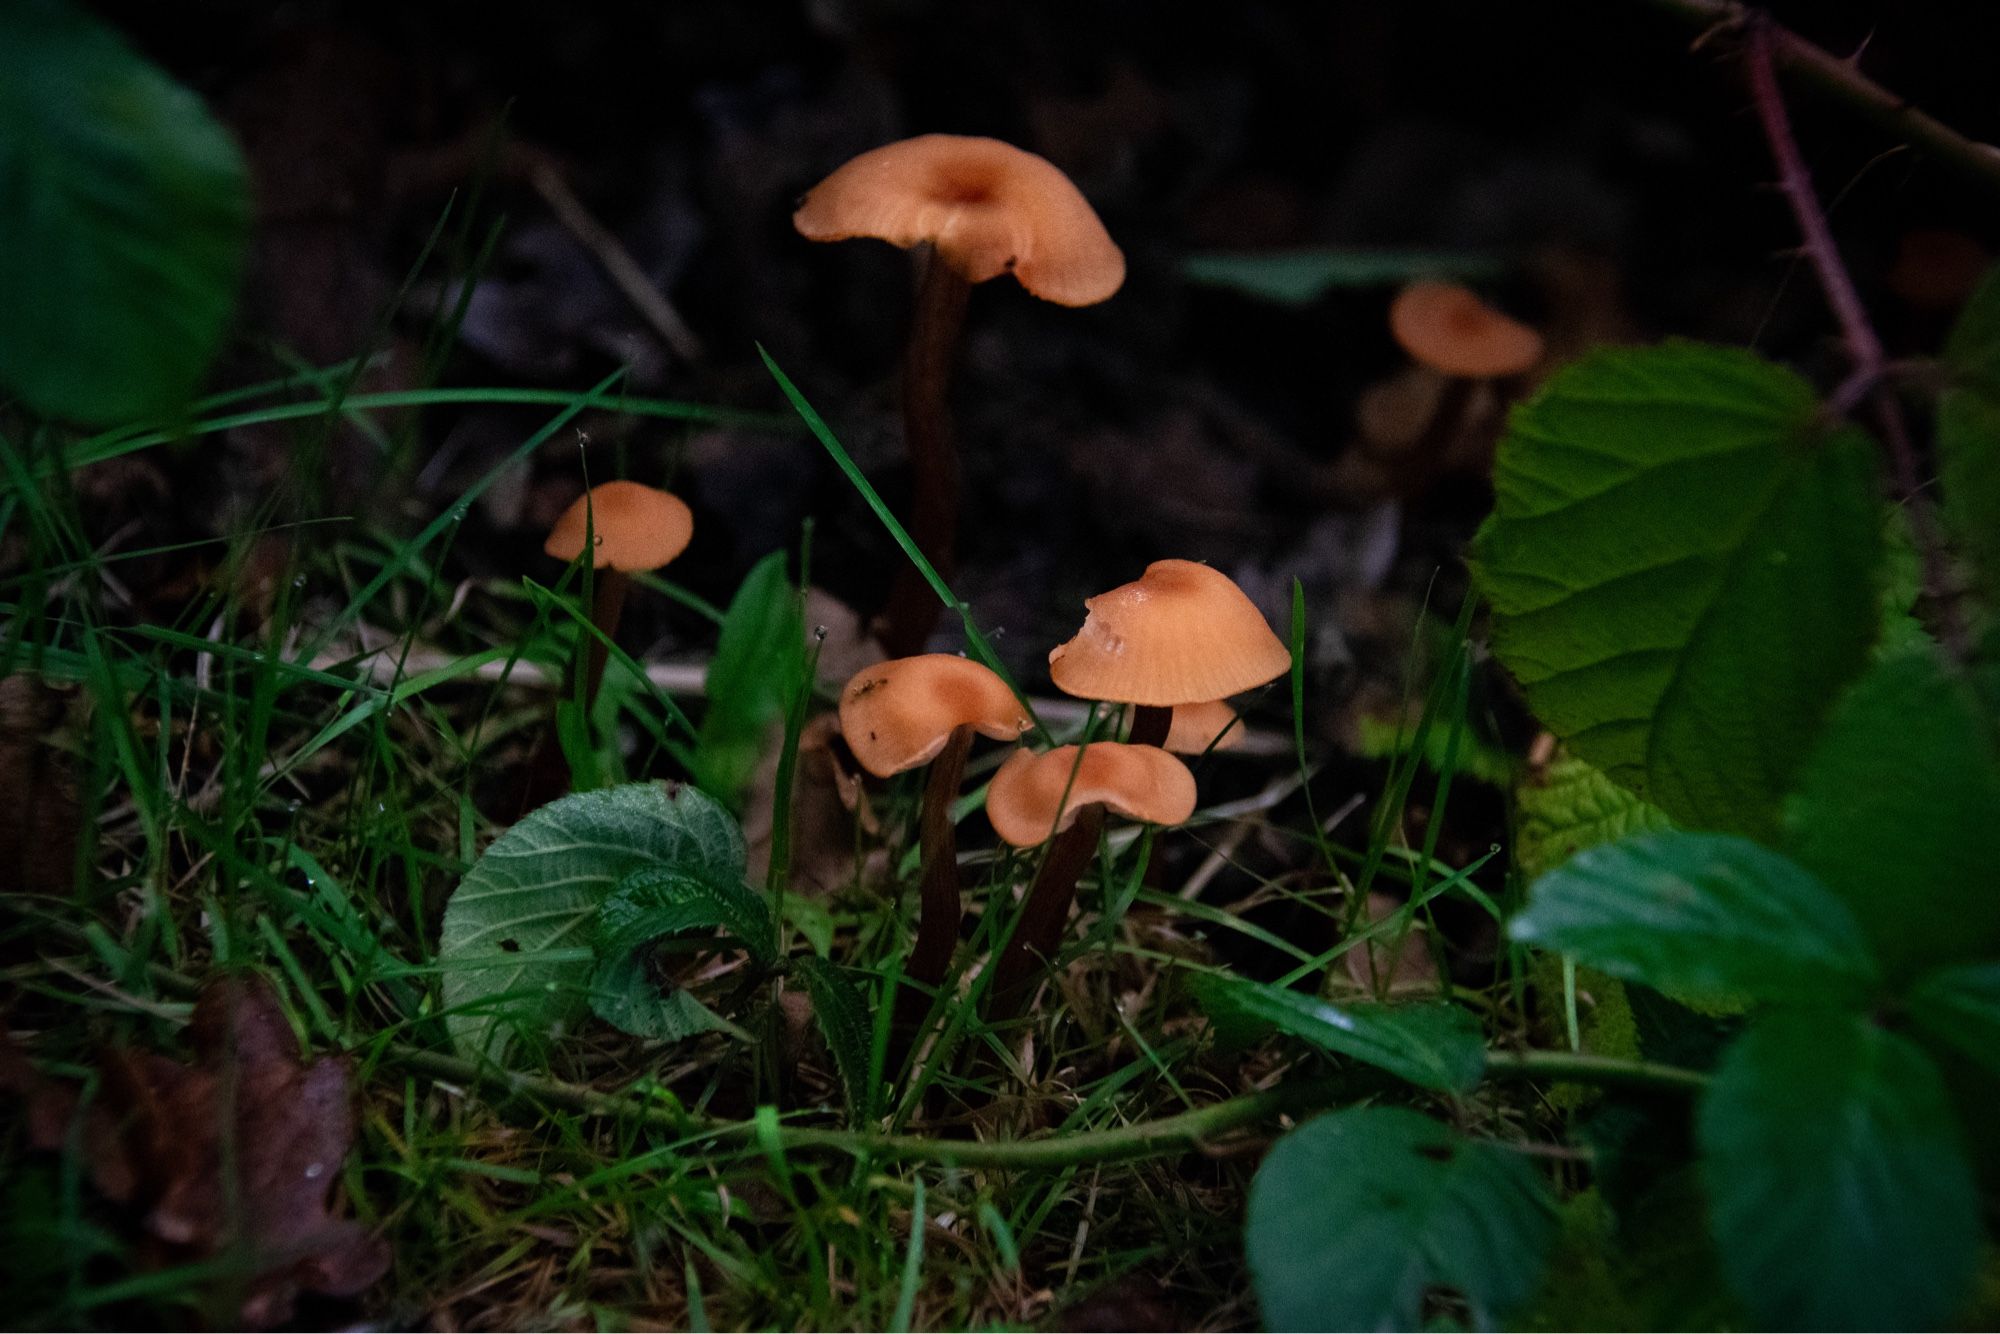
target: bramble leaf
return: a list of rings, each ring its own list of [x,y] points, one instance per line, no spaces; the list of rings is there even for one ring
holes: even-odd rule
[[[773,552],[757,563],[744,579],[725,614],[717,647],[706,674],[707,707],[690,764],[699,787],[726,803],[737,803],[767,743],[767,731],[796,693],[805,669],[805,631],[797,593],[787,577],[784,552]]]
[[[856,1123],[866,1124],[875,1119],[877,1100],[870,1076],[873,1025],[865,998],[845,972],[822,958],[806,956],[793,960],[793,970],[806,987],[817,1020],[842,1079],[851,1116]]]
[[[1671,827],[1666,815],[1576,756],[1560,754],[1540,772],[1523,778],[1516,788],[1517,821],[1513,846],[1514,864],[1531,880],[1558,866],[1580,850],[1634,834],[1661,831]]]
[[[1988,596],[2000,600],[2000,266],[1991,271],[1968,302],[1946,344],[1943,359],[1951,381],[1939,398],[1936,428],[1943,516],[1953,538],[1973,561]]]
[[[1744,351],[1672,341],[1649,349],[1602,349],[1562,371],[1515,414],[1496,461],[1496,508],[1473,545],[1475,575],[1494,612],[1493,646],[1541,719],[1578,755],[1685,825],[1770,836],[1778,825],[1778,807],[1837,692],[1860,671],[1878,629],[1876,573],[1882,546],[1871,444],[1855,429],[1824,430],[1812,390],[1799,378]]]
[[[1230,976],[1207,974],[1197,978],[1193,987],[1201,1004],[1225,1038],[1257,1037],[1276,1029],[1326,1050],[1378,1067],[1420,1086],[1440,1090],[1464,1089],[1479,1081],[1486,1065],[1483,1038],[1475,1015],[1446,1002],[1387,1005],[1370,1003],[1338,1005],[1299,991]]]
[[[1939,970],[1920,979],[1908,997],[1910,1015],[1918,1029],[1971,1058],[1995,1074],[2000,1074],[2000,963],[1989,962]]]
[[[1939,1071],[1919,1048],[1858,1014],[1800,1011],[1760,1018],[1727,1052],[1699,1112],[1697,1127],[1714,1232],[1724,1270],[1758,1324],[1773,1328],[1826,1329],[1929,1328],[1948,1320],[1968,1295],[1981,1246],[1978,1203],[1970,1167]]]
[[[1251,1183],[1246,1224],[1246,1250],[1256,1293],[1271,1330],[1423,1328],[1425,1296],[1435,1289],[1450,1289],[1471,1305],[1473,1328],[1489,1328],[1536,1291],[1556,1227],[1554,1209],[1542,1181],[1525,1159],[1494,1144],[1462,1140],[1447,1127],[1406,1108],[1368,1107],[1330,1113],[1308,1121],[1273,1147]]]

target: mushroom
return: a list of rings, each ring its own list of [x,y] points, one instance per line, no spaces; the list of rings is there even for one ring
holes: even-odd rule
[[[1033,724],[1014,693],[998,675],[976,662],[943,653],[890,660],[863,669],[847,682],[838,705],[841,731],[858,762],[873,775],[883,778],[932,763],[920,810],[921,883],[918,931],[906,973],[932,990],[942,985],[958,935],[962,913],[955,833],[950,808],[958,788],[974,732],[999,740],[1015,740]]]
[[[1540,334],[1483,302],[1473,291],[1461,285],[1438,281],[1418,281],[1403,288],[1391,303],[1388,320],[1393,337],[1418,365],[1444,377],[1443,384],[1418,382],[1411,394],[1428,394],[1433,400],[1426,428],[1400,446],[1424,459],[1438,454],[1464,418],[1478,382],[1502,380],[1525,373],[1541,360],[1546,346]]]
[[[1179,825],[1192,815],[1196,801],[1195,779],[1183,762],[1157,746],[1095,741],[1084,746],[1063,746],[1039,755],[1024,749],[1009,757],[990,783],[987,795],[987,815],[1002,840],[1021,848],[1054,839],[1022,904],[1018,923],[995,964],[988,1015],[995,1020],[1013,1016],[1026,996],[1026,983],[1036,967],[1052,955],[1065,926],[1077,883],[1098,842],[1107,810],[1150,824]]]
[[[1129,741],[1156,746],[1168,739],[1174,706],[1207,704],[1265,684],[1291,669],[1291,653],[1272,631],[1257,608],[1234,582],[1212,567],[1173,558],[1150,564],[1140,579],[1086,600],[1087,617],[1077,636],[1049,653],[1050,674],[1058,689],[1083,698],[1137,705]]]
[[[595,701],[608,657],[608,642],[615,636],[629,588],[630,573],[655,570],[678,558],[691,540],[694,522],[688,506],[674,494],[634,482],[613,480],[590,489],[558,517],[543,548],[548,555],[564,561],[576,561],[590,544],[595,577],[591,622],[602,637],[593,637],[587,662],[586,701]]]
[[[1166,751],[1181,755],[1205,755],[1212,751],[1237,749],[1244,744],[1245,733],[1236,710],[1223,700],[1175,706],[1171,711],[1171,724],[1166,739],[1161,744]]]
[[[793,217],[798,233],[816,242],[868,237],[927,251],[904,368],[903,409],[913,488],[910,530],[919,549],[947,580],[954,574],[959,472],[947,399],[947,385],[959,342],[970,285],[1010,271],[1029,293],[1062,306],[1083,306],[1101,302],[1117,291],[1125,275],[1124,257],[1080,192],[1058,168],[1038,156],[991,138],[930,134],[864,152],[831,174],[802,199]],[[916,570],[901,568],[884,611],[882,639],[891,654],[914,654],[926,641],[941,606]]]

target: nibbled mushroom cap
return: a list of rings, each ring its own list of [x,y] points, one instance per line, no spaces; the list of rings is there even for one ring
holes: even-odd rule
[[[806,195],[793,216],[799,234],[818,242],[873,237],[904,248],[931,242],[938,257],[971,282],[983,282],[1009,270],[1032,295],[1064,306],[1084,306],[1107,300],[1123,283],[1126,261],[1086,199],[1061,170],[1037,155],[991,138],[930,134],[870,149],[836,170]]]
[[[1017,847],[1032,847],[1069,828],[1082,808],[1096,802],[1129,819],[1164,825],[1180,824],[1192,815],[1197,800],[1194,776],[1180,760],[1158,747],[1097,741],[1086,746],[1079,761],[1077,745],[1064,746],[1039,754],[1023,749],[1010,756],[991,781],[987,795],[988,818],[1001,839]]]
[[[1212,750],[1223,751],[1239,748],[1244,742],[1245,730],[1238,722],[1238,714],[1225,700],[1173,706],[1169,733],[1162,747],[1175,754],[1200,755]]]
[[[693,518],[688,506],[674,494],[635,482],[611,481],[592,488],[566,509],[553,526],[544,547],[548,555],[568,562],[581,556],[588,535],[596,540],[592,566],[629,572],[650,571],[670,563],[684,551],[693,536]]]
[[[1533,366],[1543,355],[1544,342],[1537,332],[1489,306],[1469,289],[1455,283],[1420,281],[1405,287],[1390,304],[1389,323],[1394,338],[1415,361],[1449,375],[1470,378],[1486,378],[1518,374]]]
[[[1050,652],[1050,674],[1059,689],[1081,698],[1156,706],[1206,703],[1260,686],[1289,670],[1292,658],[1248,597],[1225,575],[1205,565],[1176,559],[1153,562],[1139,579],[1086,600],[1087,619],[1076,637]]]
[[[886,777],[927,763],[937,755],[957,726],[969,725],[982,734],[998,740],[1015,740],[1033,724],[1002,678],[979,663],[949,654],[928,654],[882,662],[858,671],[844,687],[839,705],[841,731],[860,764],[876,777]]]

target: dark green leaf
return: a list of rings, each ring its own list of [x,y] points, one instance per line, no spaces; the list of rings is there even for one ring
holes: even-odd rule
[[[1978,1205],[1970,1168],[1939,1072],[1918,1047],[1854,1014],[1789,1011],[1761,1018],[1727,1054],[1699,1111],[1698,1127],[1715,1237],[1726,1273],[1759,1323],[1776,1328],[1829,1329],[1930,1328],[1950,1318],[1967,1296],[1980,1246]]]
[[[1423,1087],[1444,1090],[1468,1088],[1484,1073],[1485,1053],[1480,1027],[1472,1013],[1449,1003],[1336,1005],[1306,993],[1231,976],[1208,974],[1198,977],[1193,986],[1201,1004],[1226,1040],[1254,1039],[1274,1030],[1302,1039],[1325,1050],[1375,1066]]]
[[[851,1119],[862,1126],[874,1121],[877,1100],[870,1076],[873,1023],[865,998],[844,971],[822,959],[809,956],[793,959],[794,973],[804,982],[818,1023],[825,1037],[846,1091]]]
[[[684,988],[666,988],[654,975],[644,950],[636,950],[599,960],[589,979],[589,999],[592,1012],[622,1031],[651,1040],[673,1043],[710,1030],[727,1032],[746,1042],[751,1036],[709,1008]]]
[[[1940,395],[1937,414],[1937,449],[1943,515],[1951,536],[1971,560],[1987,598],[2000,601],[2000,390],[1954,385]]]
[[[1860,1001],[1875,983],[1875,966],[1853,917],[1825,886],[1793,861],[1738,836],[1670,832],[1636,836],[1585,850],[1535,883],[1527,908],[1509,923],[1512,938],[1565,953],[1617,977],[1703,999],[1824,1000]]]
[[[1425,277],[1480,277],[1499,272],[1500,265],[1490,256],[1471,252],[1405,251],[1370,249],[1312,249],[1191,255],[1182,261],[1182,272],[1193,283],[1230,289],[1285,305],[1307,305],[1335,289],[1394,285]]]
[[[1612,781],[1600,771],[1574,756],[1562,754],[1540,771],[1522,780],[1516,790],[1516,827],[1513,849],[1515,865],[1531,880],[1560,865],[1579,850],[1634,834],[1661,831],[1671,827],[1665,814]]]
[[[707,704],[692,762],[698,786],[727,803],[738,801],[769,739],[768,732],[798,688],[805,666],[805,632],[797,593],[787,578],[784,552],[771,553],[747,574],[726,612],[717,648],[706,675]]]
[[[1880,623],[1875,573],[1882,549],[1871,445],[1853,428],[1824,434],[1812,391],[1801,379],[1744,351],[1670,342],[1656,348],[1599,350],[1559,374],[1514,417],[1495,464],[1496,508],[1474,543],[1475,573],[1494,610],[1493,646],[1542,719],[1575,753],[1686,825],[1770,836],[1778,824],[1778,805],[1838,691],[1860,671]]]
[[[4,0],[0,10],[0,264],[0,379],[39,413],[85,422],[117,423],[176,412],[184,406],[217,349],[238,285],[251,218],[246,171],[235,145],[195,96],[131,50],[109,28],[60,0]]]
[[[601,957],[610,958],[684,932],[720,929],[765,965],[774,962],[775,933],[769,911],[758,897],[740,882],[713,878],[699,870],[684,870],[676,866],[641,867],[621,880],[597,911],[596,947]]]
[[[1253,1179],[1248,1202],[1245,1244],[1254,1285],[1268,1327],[1278,1330],[1413,1329],[1424,1326],[1424,1297],[1436,1289],[1451,1289],[1471,1305],[1475,1327],[1489,1327],[1536,1291],[1555,1228],[1554,1210],[1539,1176],[1522,1158],[1495,1145],[1461,1140],[1450,1129],[1415,1112],[1399,1108],[1367,1107],[1318,1116],[1278,1142]]]
[[[1849,906],[1891,977],[1907,978],[1924,966],[2000,955],[2000,893],[1995,893],[1992,835],[2000,826],[2000,767],[1991,740],[1992,730],[1970,688],[1947,673],[1934,651],[1921,649],[1878,661],[1838,705],[1804,770],[1799,791],[1787,807],[1788,851]]]
[[[538,1041],[585,1010],[595,958],[594,943],[598,909],[616,886],[635,871],[653,866],[688,871],[711,881],[740,882],[746,861],[742,837],[735,823],[715,801],[692,787],[636,784],[565,797],[530,814],[495,841],[462,880],[446,906],[439,949],[447,1026],[461,1051],[502,1061],[516,1040]]]
[[[1996,1074],[2000,1074],[2000,963],[1989,962],[1940,970],[1922,977],[1907,998],[1912,1019],[1923,1032],[1954,1048]]]

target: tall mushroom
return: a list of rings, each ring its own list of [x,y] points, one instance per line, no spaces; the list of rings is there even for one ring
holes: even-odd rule
[[[1197,796],[1194,777],[1183,762],[1157,746],[1095,741],[1080,748],[1071,744],[1040,754],[1023,749],[1010,756],[994,777],[987,791],[987,815],[1000,839],[1019,848],[1054,840],[1023,902],[1018,923],[995,966],[988,1016],[997,1020],[1017,1013],[1034,970],[1055,952],[1082,872],[1096,847],[1107,810],[1150,824],[1177,825],[1192,816]]]
[[[608,657],[608,644],[615,636],[629,589],[630,573],[657,570],[677,558],[691,541],[694,520],[688,506],[674,494],[631,481],[610,481],[592,488],[566,509],[553,526],[545,544],[546,554],[568,562],[583,556],[587,541],[593,545],[591,558],[595,583],[591,620],[603,638],[592,638],[587,659],[586,701],[595,701]]]
[[[799,234],[819,242],[868,237],[927,251],[904,368],[903,411],[913,484],[911,534],[919,548],[946,579],[954,574],[959,472],[946,393],[971,285],[1010,271],[1029,293],[1062,306],[1085,306],[1106,300],[1123,284],[1125,260],[1080,192],[1060,169],[1038,156],[991,138],[930,134],[864,152],[831,174],[804,197],[793,216]],[[883,643],[894,656],[921,649],[941,608],[917,571],[900,569],[883,614]]]
[[[1006,683],[983,665],[951,655],[935,654],[892,660],[863,669],[848,681],[838,705],[842,734],[863,768],[883,778],[931,763],[920,814],[921,880],[919,926],[906,972],[914,980],[933,989],[942,985],[958,935],[962,912],[955,835],[950,808],[959,786],[974,731],[998,740],[1016,740],[1032,723]]]
[[[1084,698],[1137,705],[1129,741],[1159,746],[1168,739],[1174,706],[1208,704],[1267,683],[1290,669],[1292,656],[1251,601],[1228,576],[1197,562],[1175,559],[1152,562],[1139,579],[1086,600],[1087,616],[1077,636],[1049,653],[1051,679],[1064,692]]]

